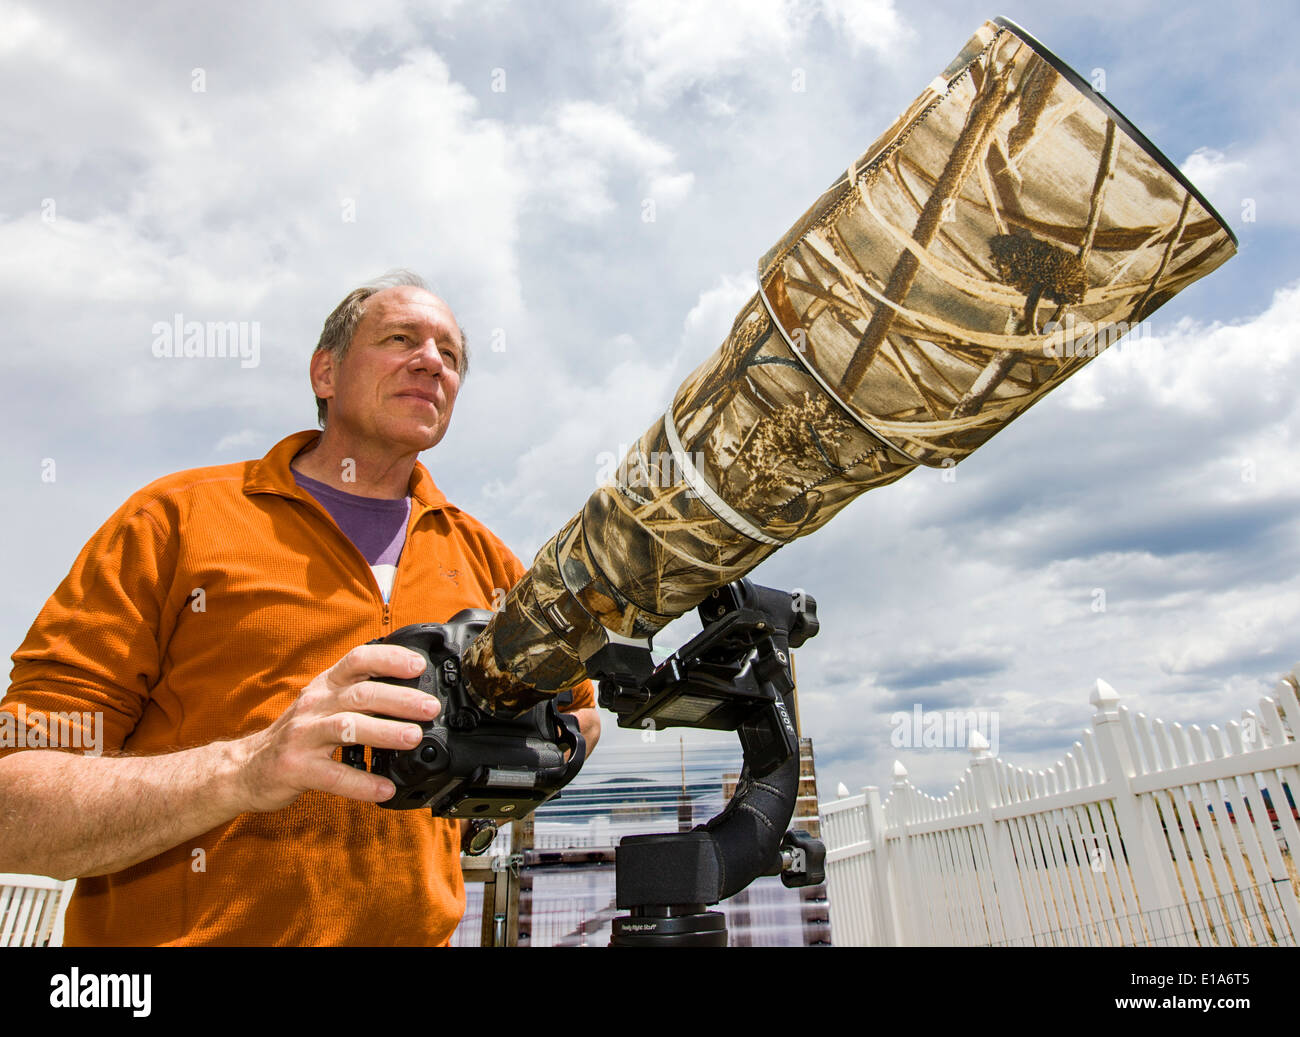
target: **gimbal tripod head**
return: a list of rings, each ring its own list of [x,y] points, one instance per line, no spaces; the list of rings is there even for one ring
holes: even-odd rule
[[[719,815],[688,833],[628,837],[622,840],[616,854],[617,906],[632,913],[615,919],[611,946],[726,946],[725,916],[705,909],[739,892],[760,875],[780,874],[786,886],[814,885],[824,881],[825,846],[804,832],[787,831],[797,801],[800,765],[789,652],[818,632],[815,601],[804,595],[760,587],[742,579],[715,591],[698,607],[704,630],[656,668],[649,660],[649,648],[613,643],[586,661],[588,672],[599,681],[600,705],[617,713],[621,727],[697,727],[738,731],[744,752],[744,764],[735,795]]]

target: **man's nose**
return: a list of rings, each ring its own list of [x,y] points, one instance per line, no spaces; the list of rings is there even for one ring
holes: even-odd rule
[[[436,339],[430,338],[424,341],[421,347],[417,352],[413,362],[417,369],[424,369],[436,375],[441,374],[446,364],[439,345]]]

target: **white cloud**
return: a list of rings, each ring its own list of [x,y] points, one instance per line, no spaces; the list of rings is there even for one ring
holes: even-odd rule
[[[639,78],[650,101],[662,104],[694,86],[743,71],[764,76],[772,74],[768,62],[774,58],[788,58],[805,33],[814,11],[810,4],[796,0],[713,0],[707,4],[688,0],[618,0],[612,4],[620,18],[616,33],[624,68]]]
[[[221,453],[237,451],[242,455],[249,449],[253,448],[263,441],[263,434],[253,429],[245,429],[238,432],[225,435],[213,446],[213,453]]]
[[[546,421],[532,428],[510,430],[511,441],[522,445],[512,461],[512,474],[491,480],[484,493],[484,501],[527,517],[527,542],[520,550],[537,550],[600,484],[600,473],[621,458],[664,409],[689,368],[719,347],[743,301],[755,290],[752,276],[727,276],[703,293],[684,321],[680,340],[673,349],[636,349],[636,339],[624,332],[596,352],[604,360],[591,368],[593,380],[582,385],[550,363],[544,351],[518,356],[504,374],[493,374],[480,390],[495,402],[491,424],[510,416],[535,412],[537,400],[557,401]],[[481,415],[470,416],[461,431],[472,439],[482,439],[490,428]]]
[[[490,309],[498,324],[517,319],[522,303],[517,267],[517,221],[530,181],[518,175],[503,127],[475,116],[476,102],[450,78],[445,64],[430,52],[416,50],[391,67],[367,75],[342,58],[323,59],[275,88],[252,82],[200,98],[205,114],[155,120],[153,128],[123,142],[143,164],[120,210],[84,219],[74,199],[58,197],[52,223],[33,213],[0,221],[0,296],[18,315],[6,331],[13,340],[48,343],[53,312],[59,315],[59,347],[7,351],[0,363],[53,373],[74,364],[109,410],[140,414],[217,402],[227,388],[235,397],[278,405],[289,391],[305,395],[305,362],[323,316],[347,287],[396,265],[412,266],[437,283],[452,276],[466,286],[464,306]],[[257,371],[222,370],[209,360],[161,365],[149,352],[151,325],[180,311],[189,319],[259,321],[263,338],[262,365]]]
[[[697,302],[687,314],[684,323],[683,346],[682,354],[691,368],[702,361],[722,344],[742,306],[757,290],[756,276],[750,272],[722,276],[715,286],[701,293]]]
[[[0,54],[20,53],[33,48],[49,47],[53,41],[51,28],[32,11],[17,4],[6,2],[0,5],[0,17],[6,25],[6,31],[0,39]]]
[[[1289,407],[1293,397],[1290,387],[1300,375],[1300,284],[1294,284],[1277,290],[1270,308],[1253,319],[1235,324],[1206,325],[1187,318],[1165,325],[1158,311],[1146,324],[1118,342],[1068,382],[1065,392],[1110,401],[1122,396],[1130,405],[1159,407],[1218,419],[1237,414],[1253,425],[1252,415]]]
[[[801,55],[819,13],[846,44],[851,55],[867,51],[880,58],[894,59],[911,34],[890,0],[710,0],[709,4],[683,0],[621,0],[615,4],[618,18],[616,38],[623,67],[638,80],[645,97],[653,104],[662,105],[695,88],[706,87],[705,105],[716,116],[730,116],[736,109],[719,83],[729,77],[743,77],[757,83],[787,87],[793,65],[802,66],[807,60]]]
[[[652,177],[648,183],[649,197],[659,204],[674,205],[684,200],[689,193],[694,182],[694,175],[689,172],[677,174],[666,174]]]
[[[1294,191],[1294,150],[1291,143],[1300,124],[1294,115],[1283,112],[1279,124],[1270,128],[1269,135],[1244,144],[1232,144],[1225,150],[1209,147],[1198,148],[1183,161],[1180,168],[1194,186],[1202,192],[1240,236],[1250,229],[1250,224],[1295,226],[1300,223],[1300,205]]]
[[[1181,170],[1194,185],[1208,195],[1218,194],[1225,184],[1239,177],[1248,170],[1248,165],[1243,159],[1229,159],[1225,153],[1217,149],[1202,147],[1193,152],[1181,165]]]
[[[562,105],[543,122],[519,128],[516,138],[517,159],[530,183],[533,197],[549,207],[551,213],[576,222],[595,222],[611,214],[621,203],[629,215],[638,213],[643,197],[650,197],[657,205],[674,206],[687,196],[694,180],[693,173],[675,171],[676,157],[672,149],[637,127],[633,121],[611,106],[587,102],[573,102]],[[611,194],[611,181],[620,176],[630,178],[637,193],[625,195],[617,201]]]
[[[833,27],[850,42],[851,52],[869,51],[882,58],[895,58],[899,47],[909,41],[914,34],[902,21],[892,0],[821,0],[822,11]]]

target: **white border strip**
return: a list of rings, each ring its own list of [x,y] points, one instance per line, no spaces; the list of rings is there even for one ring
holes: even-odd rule
[[[885,438],[861,418],[831,387],[816,368],[811,365],[803,351],[792,342],[786,330],[776,315],[760,281],[758,294],[773,324],[791,351],[805,369],[818,383],[829,397],[858,425],[881,443],[914,464],[930,467],[937,467],[918,460]]]
[[[756,528],[732,508],[709,487],[684,450],[675,427],[670,406],[663,416],[665,432],[674,460],[688,485],[717,517],[744,535],[759,542],[782,547],[788,542],[771,537]]]

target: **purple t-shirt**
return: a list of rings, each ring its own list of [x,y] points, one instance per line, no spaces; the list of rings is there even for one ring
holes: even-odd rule
[[[298,485],[312,494],[359,550],[373,571],[385,602],[389,600],[399,559],[404,543],[410,512],[410,496],[398,500],[369,498],[343,492],[293,470],[293,477]]]

